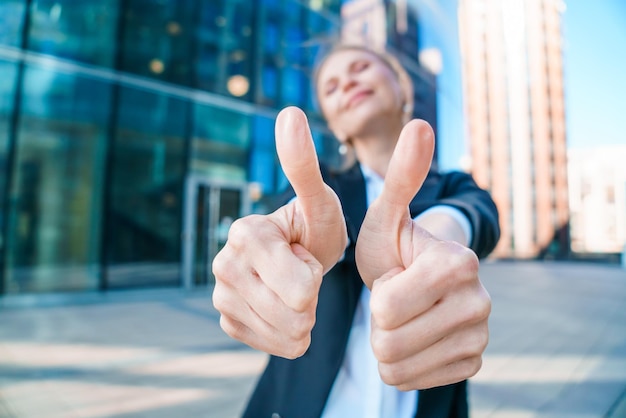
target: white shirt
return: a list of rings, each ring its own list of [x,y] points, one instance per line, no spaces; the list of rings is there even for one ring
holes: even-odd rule
[[[322,415],[323,418],[342,418],[351,417],[374,418],[410,418],[415,416],[418,400],[418,391],[402,392],[392,386],[387,385],[381,380],[378,370],[378,363],[373,353],[370,342],[371,329],[370,290],[364,286],[357,305],[343,362],[334,383]],[[368,207],[382,192],[384,181],[377,173],[365,166],[361,165],[366,184],[367,203]],[[448,206],[436,206],[427,211],[441,210],[457,218],[471,243],[471,226],[465,215],[455,208]]]

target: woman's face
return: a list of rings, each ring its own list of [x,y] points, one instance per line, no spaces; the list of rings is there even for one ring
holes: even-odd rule
[[[402,107],[405,102],[397,76],[390,67],[377,56],[365,50],[353,49],[346,49],[334,52],[327,58],[320,69],[317,81],[317,94],[321,109],[330,127],[341,141],[347,138],[358,137],[361,131],[374,123],[385,121],[395,123],[402,118]]]

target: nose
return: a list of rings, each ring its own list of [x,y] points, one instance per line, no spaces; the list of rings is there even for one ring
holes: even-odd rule
[[[346,76],[346,77],[343,82],[342,89],[345,93],[346,92],[350,90],[358,84],[354,77],[350,75]]]

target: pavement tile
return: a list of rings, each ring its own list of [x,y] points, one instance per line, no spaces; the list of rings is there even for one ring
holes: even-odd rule
[[[154,418],[187,417],[233,418],[239,416],[259,374],[267,361],[267,356],[230,339],[219,327],[219,314],[212,308],[209,288],[191,291],[176,289],[106,292],[101,294],[53,295],[42,297],[0,297],[0,418],[77,417]],[[485,261],[481,266],[481,277],[492,297],[493,308],[490,320],[491,339],[484,356],[483,368],[470,382],[470,402],[473,418],[522,418],[526,417],[623,418],[626,407],[626,269],[596,264]]]

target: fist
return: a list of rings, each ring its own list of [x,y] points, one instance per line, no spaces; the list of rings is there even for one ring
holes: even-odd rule
[[[477,372],[481,364],[481,356],[488,342],[487,320],[491,307],[490,298],[478,278],[478,260],[474,252],[457,242],[447,239],[454,235],[447,232],[459,230],[453,218],[438,220],[432,234],[421,226],[420,221],[411,219],[408,206],[421,187],[429,171],[434,147],[434,134],[427,122],[414,120],[403,129],[386,173],[383,192],[367,211],[356,245],[356,260],[359,271],[365,283],[371,290],[370,305],[372,317],[372,332],[371,341],[374,354],[379,362],[379,370],[382,380],[403,390],[421,389],[453,383],[466,379]]]
[[[281,165],[296,194],[296,199],[269,215],[252,215],[235,221],[231,227],[226,244],[213,260],[213,270],[216,280],[213,296],[214,307],[221,313],[220,325],[228,335],[266,353],[292,359],[301,356],[309,348],[311,331],[314,326],[318,295],[323,274],[335,264],[345,250],[347,234],[341,206],[335,193],[323,182],[314,146],[306,118],[298,108],[287,108],[280,113],[276,122],[276,145]]]

